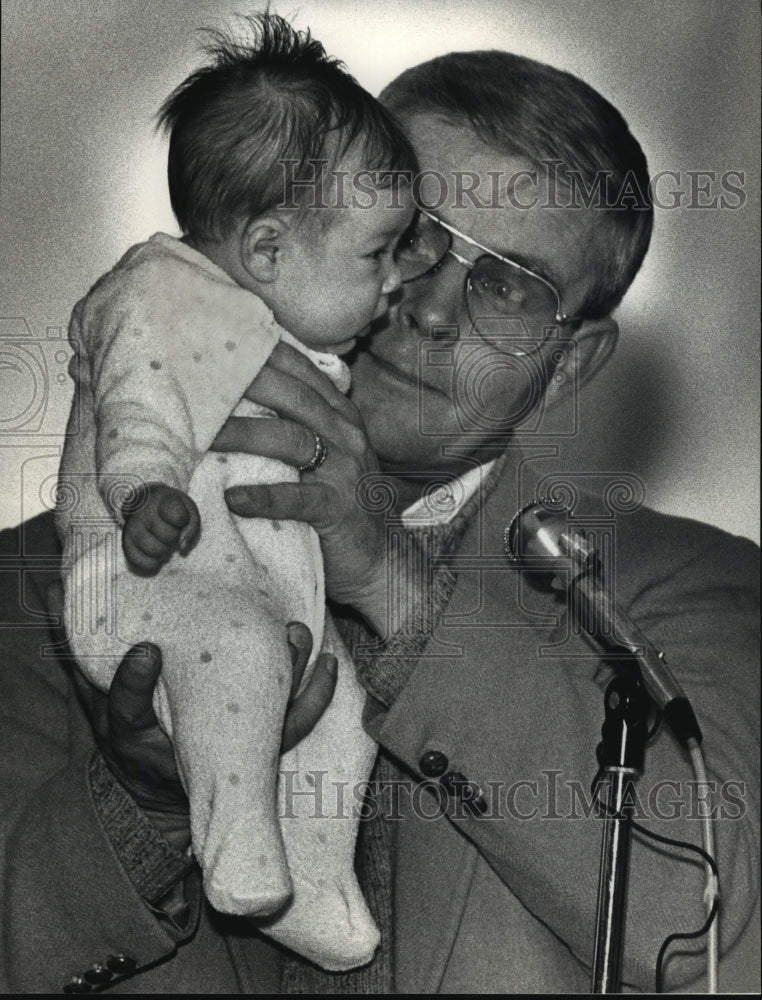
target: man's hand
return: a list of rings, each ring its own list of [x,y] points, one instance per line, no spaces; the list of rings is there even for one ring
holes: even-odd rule
[[[219,451],[236,451],[276,458],[297,467],[308,463],[315,451],[315,431],[321,435],[327,446],[327,459],[317,471],[303,474],[299,483],[241,486],[232,487],[225,493],[229,509],[239,516],[304,521],[314,526],[320,537],[325,567],[327,593],[331,599],[357,608],[375,624],[371,604],[385,601],[385,517],[359,501],[357,487],[364,477],[378,473],[378,465],[359,411],[308,359],[288,345],[279,344],[245,396],[276,411],[281,419],[259,420],[232,417],[223,428],[212,448]]]
[[[160,726],[153,709],[153,691],[161,670],[161,652],[156,646],[147,643],[131,648],[117,670],[107,695],[97,690],[76,670],[75,679],[92,724],[100,750],[117,779],[175,848],[182,852],[190,843],[190,830],[187,798],[178,774],[171,742]],[[336,683],[337,660],[330,653],[319,656],[310,681],[299,695],[295,697],[311,653],[312,641],[310,630],[300,622],[288,625],[288,641],[293,668],[292,697],[284,721],[281,750],[285,753],[311,731],[331,701]]]
[[[183,555],[188,553],[197,540],[200,530],[200,517],[197,506],[189,496],[180,490],[161,483],[150,483],[145,488],[145,500],[135,511],[124,510],[123,548],[125,556],[131,568],[142,575],[155,575],[177,550]]]

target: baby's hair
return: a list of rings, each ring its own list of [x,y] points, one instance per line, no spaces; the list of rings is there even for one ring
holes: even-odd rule
[[[310,183],[327,170],[334,169],[351,148],[357,151],[362,169],[403,174],[415,171],[415,154],[392,115],[356,82],[340,61],[327,55],[321,43],[311,37],[309,30],[299,32],[280,16],[267,13],[242,18],[243,36],[209,29],[204,50],[211,62],[191,74],[164,102],[158,114],[159,126],[170,134],[168,177],[172,208],[184,233],[198,240],[219,240],[231,234],[237,222],[253,218],[280,205],[303,203]]]

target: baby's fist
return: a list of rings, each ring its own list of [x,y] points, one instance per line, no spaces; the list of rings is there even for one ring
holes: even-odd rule
[[[155,575],[177,550],[183,555],[188,553],[197,540],[200,529],[200,517],[197,506],[186,493],[161,483],[151,483],[146,486],[146,501],[134,512],[124,511],[123,550],[130,567],[137,572],[146,575]]]

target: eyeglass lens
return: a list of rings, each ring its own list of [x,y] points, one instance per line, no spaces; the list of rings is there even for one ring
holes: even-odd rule
[[[557,306],[556,296],[550,287],[527,272],[519,270],[489,255],[484,255],[474,263],[468,280],[467,299],[471,320],[478,325],[481,319],[492,319],[497,317],[516,318],[541,318],[550,320],[556,314]]]
[[[448,252],[452,244],[452,235],[445,229],[424,216],[420,216],[400,239],[397,247],[396,258],[401,274],[403,282],[409,281],[422,275],[436,266]]]
[[[539,319],[548,324],[553,323],[558,307],[556,296],[550,287],[541,280],[488,254],[484,254],[477,259],[471,268],[466,285],[466,302],[470,319],[478,332],[493,342],[500,336],[501,323],[505,324],[505,334],[516,336],[516,328],[512,320],[521,325],[522,320]],[[397,250],[397,260],[403,281],[410,281],[437,267],[452,247],[452,234],[432,220],[422,216],[402,238]]]

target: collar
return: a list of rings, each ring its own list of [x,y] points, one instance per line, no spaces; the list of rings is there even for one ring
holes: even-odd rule
[[[496,458],[485,463],[475,466],[450,482],[443,482],[407,508],[402,514],[403,524],[408,528],[445,525],[453,520],[462,510],[494,467]]]

